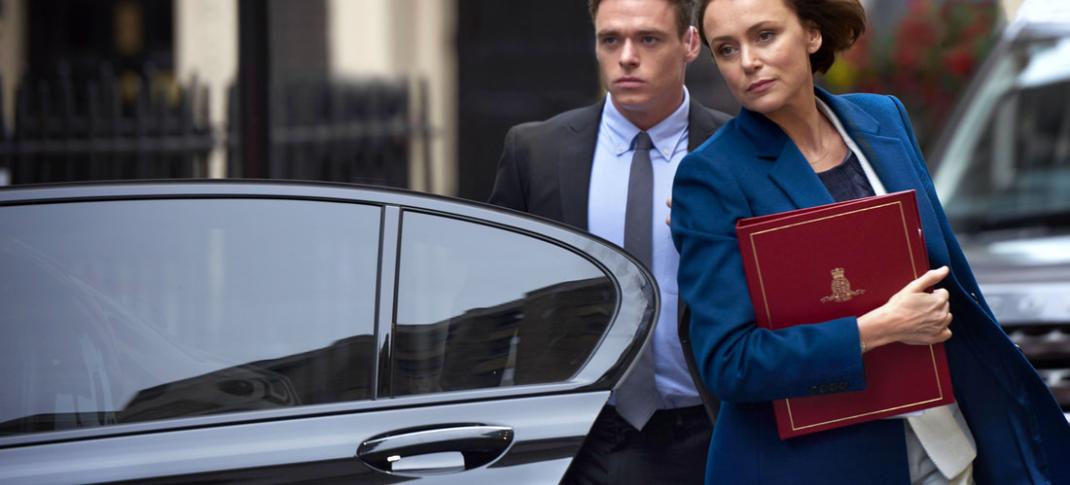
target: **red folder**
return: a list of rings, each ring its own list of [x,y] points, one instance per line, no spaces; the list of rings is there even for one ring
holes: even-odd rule
[[[929,269],[914,190],[738,220],[737,233],[750,294],[759,326],[774,330],[801,324],[816,323],[852,315],[857,317],[885,303],[895,293]],[[953,403],[954,398],[943,344],[923,346],[898,343],[875,348],[863,355],[867,389],[857,392],[845,392],[775,400],[774,405],[779,435],[783,439]]]

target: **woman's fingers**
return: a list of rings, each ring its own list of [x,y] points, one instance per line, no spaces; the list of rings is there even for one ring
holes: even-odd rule
[[[938,283],[948,275],[949,271],[948,266],[942,266],[942,267],[930,270],[904,287],[904,291],[915,292],[922,292]]]

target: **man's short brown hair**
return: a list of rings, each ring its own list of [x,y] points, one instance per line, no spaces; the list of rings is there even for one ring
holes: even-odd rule
[[[800,19],[804,26],[811,24],[816,25],[821,32],[822,44],[818,51],[810,55],[812,72],[827,72],[834,62],[836,54],[851,47],[865,30],[866,22],[864,9],[858,0],[782,0]],[[706,9],[713,0],[699,0],[694,11],[703,43],[708,44],[704,29],[703,20]]]
[[[674,9],[676,13],[678,35],[683,36],[686,32],[688,27],[692,25],[692,17],[694,0],[663,0],[670,4]],[[589,12],[593,23],[602,0],[588,0]]]

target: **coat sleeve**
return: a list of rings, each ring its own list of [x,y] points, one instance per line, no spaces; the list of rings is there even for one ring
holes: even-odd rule
[[[527,212],[527,193],[521,173],[523,168],[522,163],[518,156],[518,127],[513,127],[507,132],[502,152],[497,169],[495,180],[488,202],[495,205],[521,211]]]
[[[681,294],[691,309],[690,331],[693,351],[702,382],[718,397],[731,402],[752,402],[865,389],[865,380],[856,318],[852,317],[770,331],[756,326],[754,312],[747,288],[735,228],[737,219],[752,215],[747,198],[725,160],[714,160],[702,148],[684,159],[674,181],[671,223],[674,242],[680,253],[678,280]]]

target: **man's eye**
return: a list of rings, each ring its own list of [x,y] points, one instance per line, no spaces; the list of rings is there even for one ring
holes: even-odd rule
[[[653,36],[642,36],[640,39],[643,44],[653,44],[657,42],[657,37]]]
[[[613,37],[602,37],[599,42],[603,45],[609,46],[613,45],[617,42],[617,38]]]

